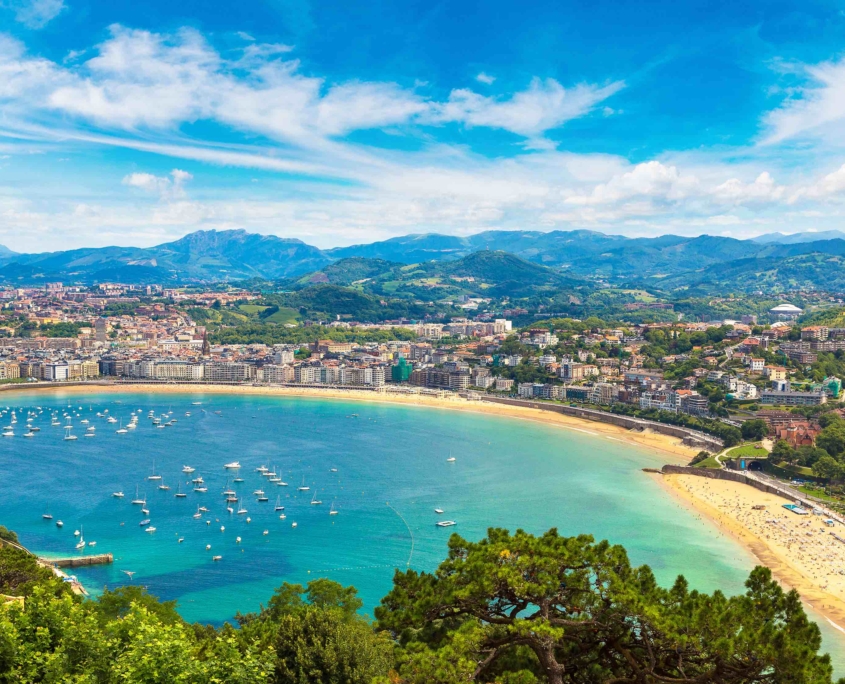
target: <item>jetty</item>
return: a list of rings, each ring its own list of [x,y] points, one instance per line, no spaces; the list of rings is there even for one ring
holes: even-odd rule
[[[72,568],[113,563],[113,554],[108,553],[97,555],[53,558],[39,558],[41,562],[60,568]]]

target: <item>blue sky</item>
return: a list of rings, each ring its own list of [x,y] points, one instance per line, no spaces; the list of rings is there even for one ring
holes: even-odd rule
[[[237,228],[298,238],[323,247],[369,241],[414,232],[470,233],[488,229],[590,229],[630,235],[687,234],[752,235],[841,228],[845,185],[845,15],[840,2],[472,2],[312,2],[296,0],[133,2],[126,0],[0,0],[0,241],[23,252],[114,244],[150,246],[201,228]]]

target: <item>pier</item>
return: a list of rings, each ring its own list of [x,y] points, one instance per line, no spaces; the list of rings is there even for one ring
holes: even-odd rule
[[[110,552],[106,554],[102,554],[87,556],[81,556],[58,558],[42,558],[38,559],[47,564],[61,568],[72,568],[96,565],[109,564],[113,563],[113,556]]]

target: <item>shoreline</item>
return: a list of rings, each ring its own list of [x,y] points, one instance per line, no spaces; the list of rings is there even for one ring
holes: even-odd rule
[[[791,502],[774,494],[765,493],[742,483],[677,474],[654,474],[653,476],[664,490],[683,505],[717,527],[720,532],[745,548],[758,562],[771,570],[773,578],[786,590],[796,589],[803,601],[840,631],[845,632],[845,576],[824,575],[825,572],[833,572],[833,568],[823,568],[814,558],[813,553],[834,553],[845,557],[845,544],[830,541],[829,531],[811,536],[811,531],[824,525],[819,516],[799,516],[786,512],[781,505]],[[763,510],[753,511],[753,505],[766,506]]]
[[[698,449],[684,445],[679,438],[649,431],[638,432],[622,427],[528,407],[466,399],[458,396],[439,397],[419,394],[384,393],[362,390],[321,389],[305,387],[234,385],[145,384],[139,383],[125,384],[92,384],[52,385],[47,386],[29,385],[17,385],[5,391],[11,394],[28,391],[73,394],[111,393],[140,394],[219,394],[313,398],[362,402],[399,404],[447,410],[465,411],[528,420],[605,438],[615,441],[633,443],[644,448],[681,458],[684,465],[698,453]]]

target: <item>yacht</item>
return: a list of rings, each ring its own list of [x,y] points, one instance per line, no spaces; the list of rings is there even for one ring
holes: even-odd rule
[[[315,491],[312,498],[311,502],[311,505],[318,505],[322,504],[322,501],[317,499],[317,492]]]
[[[204,493],[208,491],[207,487],[201,486],[197,487],[193,487],[195,492]]]
[[[5,429],[2,433],[3,438],[4,437],[14,437],[14,432],[10,429]]]
[[[456,461],[456,459],[457,458],[449,456],[451,457],[447,458],[447,462],[451,463]]]
[[[177,488],[177,492],[175,493],[175,497],[178,498],[183,498],[188,497],[186,493],[181,492],[181,484],[180,482]]]
[[[186,465],[182,467],[182,472],[188,474],[195,472],[195,468]]]
[[[329,515],[337,515],[338,511],[334,508],[334,502],[332,502],[329,513]]]
[[[65,441],[73,441],[78,440],[76,436],[70,433],[67,433],[63,439]]]
[[[92,547],[96,546],[97,542],[95,541],[91,541],[86,544],[90,547]]]
[[[280,496],[278,496],[277,499],[275,506],[275,511],[282,511],[284,510],[284,506],[282,506],[280,500]]]
[[[124,493],[121,491],[115,491],[117,492],[113,492],[112,495],[115,498],[124,498]]]
[[[109,416],[107,420],[107,422],[112,423],[116,423],[119,421],[113,416]]]
[[[62,528],[63,527],[63,523],[61,520],[57,520],[59,521],[56,521],[56,525],[58,528]]]
[[[143,527],[149,525],[151,521],[150,519],[144,519],[139,522],[139,526]]]
[[[239,504],[239,506],[237,512],[239,515],[248,513],[247,509],[243,508],[243,504]]]
[[[84,536],[82,532],[82,528],[80,527],[79,537],[79,541],[76,545],[75,548],[79,550],[84,549],[85,545]]]
[[[135,498],[130,502],[134,505],[145,505],[146,503],[145,498],[143,498],[143,499],[139,497],[138,487],[136,484],[136,493]]]
[[[303,478],[302,485],[298,487],[298,491],[306,491],[310,490],[310,487],[305,484],[305,476],[303,476]]]
[[[162,476],[155,473],[155,461],[153,461],[152,474],[146,478],[148,479],[146,480],[154,481],[158,481],[162,479],[161,477]]]
[[[31,431],[27,431],[23,436],[29,438],[31,438],[35,436],[35,433]]]
[[[258,502],[265,502],[269,501],[269,498],[266,496],[259,496],[257,499]]]
[[[129,431],[128,430],[122,426],[122,422],[121,420],[120,426],[118,430],[116,430],[116,434],[125,434]]]
[[[444,512],[444,510],[440,508],[435,508],[434,511],[437,514],[443,514]]]
[[[448,520],[446,521],[439,521],[434,524],[439,527],[448,527],[456,525],[455,521]]]
[[[43,515],[42,513],[42,518],[45,520],[52,520],[53,518],[52,514],[50,514],[48,508]]]
[[[171,488],[170,487],[162,482],[159,486],[158,489],[160,490],[167,491]]]
[[[224,465],[225,470],[226,469],[238,469],[241,467],[238,461],[234,461]]]
[[[260,489],[253,491],[253,495],[258,496],[262,496],[264,495],[264,491]]]
[[[194,520],[195,519],[199,519],[202,517],[202,513],[200,511],[198,506],[197,512],[193,515]]]
[[[211,557],[214,562],[222,560],[222,555],[215,555]]]
[[[156,531],[156,527],[152,526],[150,526],[145,529],[145,532],[149,533],[153,533]]]
[[[292,528],[296,528],[297,527],[297,523],[296,522],[292,522],[291,526]]]
[[[256,472],[262,473],[267,472],[268,468],[266,466],[262,465],[255,469]]]
[[[191,482],[196,485],[203,484],[204,480],[202,476],[196,476],[198,477],[192,479]]]

